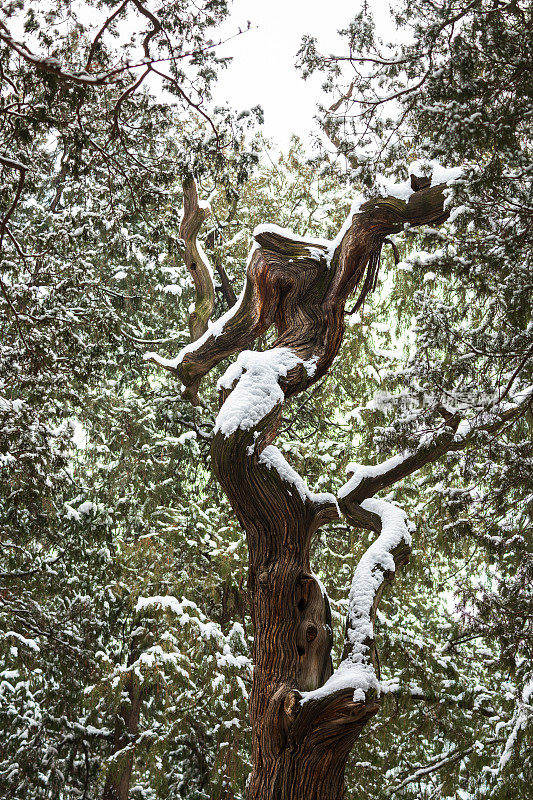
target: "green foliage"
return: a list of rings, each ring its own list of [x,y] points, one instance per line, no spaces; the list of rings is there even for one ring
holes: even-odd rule
[[[380,43],[378,26],[363,11],[343,32],[346,60],[322,55],[315,39],[307,38],[299,52],[304,75],[320,69],[326,76],[326,87],[339,102],[335,111],[323,109],[322,125],[344,162],[338,177],[371,185],[380,171],[404,180],[412,158],[425,159],[429,173],[435,160],[448,166],[463,165],[463,177],[452,186],[450,222],[443,228],[416,236],[408,231],[398,242],[403,260],[394,271],[383,271],[377,322],[382,321],[374,363],[380,389],[353,412],[361,425],[357,460],[381,459],[416,446],[421,438],[442,429],[452,414],[462,421],[455,437],[466,445],[405,483],[394,495],[420,522],[413,563],[403,580],[410,587],[400,595],[400,613],[385,625],[384,671],[411,660],[412,676],[429,697],[433,692],[443,700],[425,706],[427,728],[419,752],[415,733],[423,725],[413,708],[397,709],[380,746],[366,737],[374,784],[365,790],[374,796],[415,797],[525,797],[531,784],[531,639],[528,612],[531,602],[531,405],[528,401],[533,350],[531,304],[533,281],[530,216],[531,202],[531,38],[526,33],[531,23],[531,9],[524,3],[450,3],[446,1],[396,5],[396,21],[403,31],[397,46]],[[398,653],[396,640],[407,624],[425,646],[418,664],[413,652]],[[520,405],[514,422],[495,431],[489,424],[496,410]],[[376,764],[378,746],[386,760],[392,741],[397,754],[383,786],[384,763]],[[446,711],[450,701],[458,708],[470,696],[470,712]],[[440,651],[454,671],[443,675]],[[492,714],[475,714],[488,701]],[[416,598],[424,617],[410,605]]]
[[[174,3],[158,8],[167,30],[192,57],[172,62],[164,100],[140,86],[121,102],[119,132],[113,128],[118,97],[134,82],[127,72],[122,85],[81,86],[34,67],[6,46],[2,49],[2,153],[28,166],[23,191],[3,237],[0,385],[0,521],[3,543],[0,583],[0,794],[22,800],[96,798],[133,752],[132,799],[241,800],[250,763],[246,705],[250,682],[251,628],[246,599],[246,549],[242,532],[208,469],[210,429],[217,411],[214,370],[202,389],[206,407],[196,411],[181,400],[177,385],[141,360],[147,349],[174,356],[188,340],[187,317],[194,290],[185,269],[178,235],[182,178],[194,174],[213,209],[202,238],[215,270],[223,268],[238,294],[255,225],[272,221],[301,235],[333,237],[348,214],[352,191],[372,185],[377,171],[404,178],[412,156],[465,165],[464,178],[453,187],[451,220],[442,229],[398,237],[401,264],[382,258],[380,287],[358,314],[348,315],[344,348],[324,381],[293,401],[279,431],[278,444],[290,462],[317,491],[339,488],[348,462],[378,463],[442,429],[447,415],[459,414],[469,445],[426,467],[389,493],[418,525],[412,561],[382,603],[378,617],[384,708],[357,743],[348,773],[349,795],[355,797],[522,799],[531,786],[531,409],[497,433],[482,429],[487,418],[532,383],[531,262],[528,251],[530,196],[530,57],[524,4],[422,2],[396,12],[413,37],[373,73],[355,71],[346,79],[342,62],[323,58],[310,38],[301,51],[305,71],[321,70],[336,100],[354,80],[357,117],[346,107],[324,116],[324,128],[345,160],[339,163],[321,152],[312,160],[296,138],[287,154],[276,158],[266,141],[244,137],[256,118],[219,109],[212,117],[222,148],[208,120],[193,113],[177,88],[193,83],[198,96],[207,97],[219,63],[207,46],[209,29],[225,12],[225,3]],[[355,566],[369,538],[336,522],[316,538],[312,565],[330,593],[337,659],[342,649],[346,600]],[[90,33],[66,3],[53,11],[25,4],[24,27],[36,52],[45,52],[79,74],[90,52]],[[361,13],[343,34],[355,66],[380,46],[368,15]],[[99,71],[137,53],[117,20],[96,49]],[[1,208],[9,209],[18,181],[18,170],[2,167]],[[124,721],[136,692],[141,695],[138,731],[127,738]],[[398,96],[396,110],[373,104],[375,88]],[[218,282],[216,316],[228,306]]]
[[[200,97],[207,97],[217,61],[205,33],[225,12],[225,3],[180,3],[160,7],[161,19],[174,46],[193,54],[168,83],[164,102],[142,87],[123,98],[117,119],[117,99],[134,83],[127,72],[121,84],[80,87],[67,78],[83,69],[101,9],[94,5],[93,30],[82,26],[70,4],[58,4],[45,15],[41,4],[10,9],[5,24],[24,20],[32,52],[54,56],[63,66],[59,77],[29,63],[6,46],[2,50],[2,153],[28,167],[19,203],[6,221],[18,182],[18,170],[2,160],[2,329],[0,365],[0,521],[3,545],[0,597],[1,709],[0,794],[17,798],[99,798],[107,775],[120,770],[132,746],[135,750],[131,797],[202,797],[212,777],[221,782],[229,769],[218,757],[225,746],[235,750],[235,718],[241,721],[243,746],[232,761],[230,779],[243,785],[246,746],[245,703],[249,683],[248,636],[242,625],[242,539],[224,504],[209,499],[213,488],[205,463],[207,426],[177,399],[175,385],[152,376],[141,359],[145,350],[168,341],[178,348],[187,341],[187,308],[194,294],[183,264],[179,228],[182,177],[195,173],[207,194],[215,190],[224,198],[236,194],[257,160],[256,146],[244,144],[244,134],[256,121],[258,113],[235,116],[226,109],[216,110],[210,123],[200,115],[193,117],[178,88],[189,80]],[[124,27],[111,28],[97,46],[98,69],[107,69],[136,50],[120,37]],[[138,732],[117,751],[134,686],[143,694]],[[181,615],[153,606],[137,609],[139,597],[188,597]],[[202,674],[213,687],[209,694],[198,680]],[[236,547],[241,553],[233,570]]]

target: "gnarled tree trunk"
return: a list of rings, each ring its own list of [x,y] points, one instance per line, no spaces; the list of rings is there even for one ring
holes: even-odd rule
[[[420,188],[415,179],[408,203],[395,197],[377,198],[353,210],[346,225],[334,242],[302,240],[271,225],[256,230],[244,289],[233,309],[172,361],[150,354],[149,358],[177,374],[186,387],[186,396],[195,403],[201,377],[228,355],[242,351],[219,383],[222,401],[212,445],[212,466],[247,536],[249,552],[248,584],[255,638],[253,652],[254,673],[250,704],[253,767],[247,786],[247,800],[339,800],[343,797],[345,763],[358,734],[379,708],[379,677],[372,628],[381,592],[410,554],[410,539],[404,513],[384,500],[370,499],[387,481],[388,473],[399,466],[395,463],[375,481],[355,475],[336,496],[312,493],[273,445],[284,401],[309,387],[329,370],[343,339],[345,303],[356,287],[361,284],[358,305],[375,284],[381,248],[386,237],[410,225],[445,221],[443,185]],[[329,605],[325,591],[311,571],[310,544],[317,529],[342,514],[353,524],[376,532],[377,537],[357,567],[351,592],[343,660],[334,674],[331,661],[332,634]],[[262,353],[244,349],[274,323],[279,336],[271,349]]]

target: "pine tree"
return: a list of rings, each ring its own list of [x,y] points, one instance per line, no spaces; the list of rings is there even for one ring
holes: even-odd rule
[[[192,502],[205,482],[205,471],[195,463],[201,450],[180,429],[202,439],[193,414],[174,409],[172,388],[149,380],[140,355],[153,340],[187,341],[185,308],[193,295],[183,269],[179,225],[183,181],[194,171],[207,189],[234,194],[258,158],[253,147],[243,146],[243,132],[257,115],[236,116],[222,108],[209,120],[180,89],[190,80],[197,101],[208,98],[217,63],[207,32],[225,13],[224,3],[161,8],[161,28],[141,3],[111,8],[107,26],[89,31],[68,3],[45,10],[42,4],[26,5],[22,21],[15,5],[7,9],[0,30],[2,41],[2,257],[1,429],[2,479],[0,499],[3,551],[1,602],[2,656],[2,793],[17,797],[97,797],[110,794],[152,796],[162,745],[174,731],[188,727],[175,698],[195,684],[181,664],[209,659],[214,680],[249,669],[245,653],[226,669],[214,658],[231,646],[237,654],[244,647],[238,626],[207,624],[208,614],[217,612],[215,597],[205,599],[198,587],[180,633],[170,629],[165,615],[137,609],[138,596],[191,595],[190,580],[203,581],[206,556],[182,542],[191,526]],[[153,74],[170,41],[174,48],[167,85],[175,100],[161,102],[142,86],[126,60],[135,55],[136,40],[121,54],[124,27],[115,23],[137,9],[149,42]],[[174,738],[168,781],[185,781],[200,792],[224,735],[214,736],[211,727],[205,737],[201,730],[183,744]],[[187,478],[170,483],[179,459],[190,461]],[[150,542],[156,532],[169,540],[163,556]],[[185,303],[169,311],[167,301],[182,293]],[[10,35],[23,21],[25,44]],[[190,630],[196,625],[199,643],[192,647]]]
[[[305,71],[325,70],[336,102],[322,112],[323,129],[339,150],[349,179],[372,183],[378,173],[406,175],[397,169],[403,159],[423,159],[463,166],[463,176],[447,202],[453,209],[447,228],[410,240],[391,284],[389,314],[398,319],[396,337],[409,342],[403,361],[388,362],[378,407],[363,420],[374,445],[385,455],[413,446],[420,434],[454,418],[461,419],[455,436],[459,448],[417,484],[417,503],[423,490],[426,514],[443,521],[433,535],[439,560],[448,560],[463,552],[464,561],[454,580],[459,619],[452,620],[446,652],[458,661],[472,654],[485,671],[485,679],[502,687],[493,726],[470,728],[471,748],[457,748],[457,758],[450,759],[450,740],[465,735],[465,720],[449,730],[435,759],[409,759],[421,769],[406,769],[396,794],[403,797],[410,785],[418,798],[431,789],[421,783],[429,775],[442,792],[465,791],[467,796],[522,797],[531,781],[531,765],[526,753],[530,739],[530,642],[527,612],[530,603],[531,535],[531,298],[532,276],[529,213],[531,205],[531,38],[527,36],[532,11],[523,3],[439,3],[404,4],[395,13],[406,43],[389,48],[380,42],[370,17],[362,12],[344,32],[345,56],[320,55],[315,40],[308,38],[301,47],[301,64]],[[503,427],[493,427],[493,413],[500,408],[510,421]]]

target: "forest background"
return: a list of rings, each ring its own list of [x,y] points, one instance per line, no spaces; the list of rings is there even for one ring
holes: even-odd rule
[[[453,446],[389,493],[417,526],[411,562],[382,603],[378,616],[383,706],[356,745],[347,775],[348,797],[526,799],[532,787],[532,432],[531,96],[531,6],[519,0],[426,0],[393,8],[401,44],[383,43],[365,5],[346,25],[334,54],[322,53],[316,30],[304,38],[297,59],[303,79],[318,74],[324,86],[314,149],[296,138],[281,156],[261,134],[261,109],[234,111],[211,103],[212,88],[225,61],[217,57],[217,29],[229,12],[224,0],[59,4],[5,3],[0,23],[1,135],[0,521],[2,538],[0,585],[0,795],[18,800],[101,798],[119,775],[131,800],[243,798],[249,764],[247,705],[251,672],[245,538],[209,468],[209,447],[217,406],[216,369],[202,390],[204,405],[196,409],[181,399],[179,383],[142,360],[148,350],[173,357],[189,340],[189,320],[195,293],[179,235],[184,183],[193,179],[212,210],[200,234],[217,283],[214,319],[228,309],[239,292],[255,226],[270,221],[301,235],[335,237],[355,198],[408,179],[411,162],[464,169],[450,188],[448,222],[438,229],[406,230],[382,255],[378,286],[359,311],[348,315],[344,346],[328,376],[296,401],[284,417],[277,443],[291,463],[318,492],[339,488],[348,463],[376,464],[416,446],[456,418]],[[313,551],[313,567],[330,595],[337,657],[353,569],[370,538],[337,522],[322,531]]]

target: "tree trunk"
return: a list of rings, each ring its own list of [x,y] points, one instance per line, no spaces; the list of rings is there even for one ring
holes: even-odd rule
[[[247,784],[246,800],[340,800],[344,795],[344,773],[347,756],[364,725],[378,710],[379,672],[372,629],[382,589],[393,580],[395,568],[409,560],[410,540],[403,513],[383,500],[367,500],[378,490],[370,485],[368,492],[345,485],[338,497],[312,494],[273,444],[285,400],[308,388],[329,370],[343,339],[345,302],[356,287],[362,285],[357,308],[375,284],[381,249],[386,236],[404,229],[404,225],[437,224],[445,219],[443,186],[422,186],[406,202],[392,196],[369,201],[358,208],[334,242],[303,241],[271,225],[255,231],[256,244],[249,260],[244,291],[230,314],[172,361],[150,354],[149,358],[177,374],[186,387],[185,395],[194,403],[202,376],[229,354],[244,350],[219,383],[223,404],[216,421],[212,450],[213,469],[246,533],[249,552],[248,586],[254,632],[253,660],[254,668],[250,707],[252,731],[252,771]],[[332,639],[330,611],[327,596],[311,571],[309,554],[312,536],[322,526],[342,513],[351,523],[375,531],[379,537],[364,555],[354,577],[343,660],[332,677],[331,651]],[[279,335],[271,350],[263,353],[245,350],[274,323]]]
[[[355,704],[345,697],[332,706],[328,703],[317,716],[317,708],[311,708],[307,720],[304,711],[298,711],[298,727],[294,725],[301,691],[310,691],[322,686],[332,673],[331,652],[332,640],[331,617],[327,596],[311,572],[309,550],[312,535],[320,524],[331,518],[332,510],[327,504],[322,508],[303,501],[297,492],[289,493],[276,471],[256,463],[256,456],[245,454],[253,437],[246,431],[228,439],[217,433],[212,448],[214,468],[246,532],[249,549],[248,585],[254,634],[253,661],[254,667],[250,706],[253,769],[247,785],[247,800],[334,800],[343,796],[345,760],[365,721],[378,709],[377,704]]]
[[[103,800],[128,800],[129,791],[134,759],[134,741],[137,736],[142,698],[142,693],[137,676],[130,674],[127,679],[125,687],[129,698],[122,703],[116,722],[113,741],[113,756],[117,757],[113,764],[109,767],[103,793]],[[136,659],[130,658],[131,664]]]

